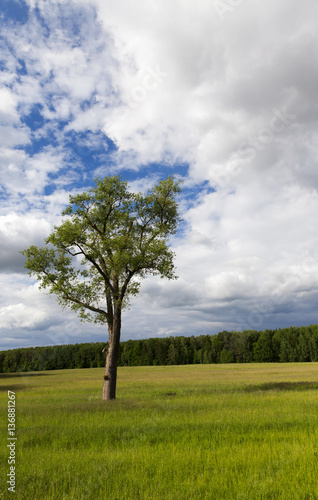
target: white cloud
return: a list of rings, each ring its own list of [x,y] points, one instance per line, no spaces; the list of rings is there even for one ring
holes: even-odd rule
[[[46,315],[45,311],[39,311],[36,307],[31,308],[22,303],[17,303],[19,304],[5,306],[0,309],[0,314],[1,328],[8,330],[18,327],[23,328],[27,328],[34,327],[38,322],[43,321]]]
[[[33,192],[42,193],[48,182],[48,176],[53,173],[57,173],[64,163],[65,159],[63,153],[51,147],[46,147],[40,152],[31,157],[19,149],[4,148],[0,149],[0,166],[2,178],[2,184],[5,189],[12,194],[18,193],[31,195]]]
[[[34,328],[37,324],[42,323],[45,319],[47,312],[45,307],[46,297],[39,293],[38,286],[26,282],[26,278],[22,279],[20,275],[10,274],[12,275],[2,275],[0,283],[1,285],[1,293],[2,297],[0,311],[0,328],[5,332],[13,330],[17,328],[21,329],[28,328]]]
[[[0,270],[3,272],[18,272],[23,270],[24,258],[19,252],[33,244],[44,246],[43,237],[49,234],[52,228],[50,221],[42,215],[34,213],[20,215],[15,212],[11,212],[4,216],[0,216]]]
[[[5,126],[0,124],[0,146],[11,147],[22,146],[26,145],[30,142],[30,138],[28,129],[24,126],[18,127],[11,126],[9,125]]]
[[[16,100],[14,96],[10,90],[4,87],[5,88],[0,88],[0,122],[4,121],[9,124],[10,123],[14,123],[19,121],[19,116],[17,112],[17,104]]]

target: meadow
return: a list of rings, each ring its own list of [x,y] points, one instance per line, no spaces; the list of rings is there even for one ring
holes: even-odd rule
[[[1,485],[0,498],[13,498],[27,500],[64,500],[69,499],[138,500],[235,499],[239,500],[276,499],[318,499],[318,363],[243,364],[131,367],[121,367],[118,371],[117,399],[110,402],[101,402],[103,369],[97,368],[0,375],[1,419]],[[7,424],[8,389],[16,393],[16,493],[8,492],[6,483],[8,471]]]

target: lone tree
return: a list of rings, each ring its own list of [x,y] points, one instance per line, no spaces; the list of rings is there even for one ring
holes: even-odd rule
[[[95,187],[86,192],[69,198],[69,204],[62,214],[66,219],[47,237],[45,247],[32,246],[21,253],[27,257],[25,266],[29,271],[29,276],[36,275],[42,289],[48,289],[49,293],[56,295],[58,301],[63,307],[68,306],[79,314],[81,319],[107,325],[109,336],[109,346],[107,352],[102,396],[103,400],[115,399],[116,393],[116,385],[122,310],[129,300],[129,296],[138,294],[140,284],[140,280],[148,275],[157,275],[171,279],[176,279],[173,261],[174,255],[167,243],[168,236],[174,234],[180,221],[176,196],[181,191],[180,184],[173,176],[161,181],[145,195],[132,193],[127,188],[127,182],[122,180],[117,176],[109,176],[102,180],[96,179]]]

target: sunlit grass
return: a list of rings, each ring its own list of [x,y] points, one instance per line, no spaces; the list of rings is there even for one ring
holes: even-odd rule
[[[17,491],[14,498],[43,500],[50,499],[132,499],[318,499],[318,363],[298,364],[200,365],[161,367],[122,367],[118,373],[118,399],[111,402],[100,401],[103,369],[65,370],[22,375],[10,374],[0,376],[1,409],[3,434],[1,465],[1,484],[5,485],[7,471],[6,428],[7,389],[16,391],[17,403]],[[3,485],[0,498],[12,498]]]

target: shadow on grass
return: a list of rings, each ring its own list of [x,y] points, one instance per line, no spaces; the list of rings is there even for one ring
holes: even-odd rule
[[[16,392],[20,392],[31,388],[35,386],[32,386],[27,383],[23,384],[14,384],[10,385],[0,386],[0,393],[3,392],[11,391]]]
[[[20,391],[24,390],[29,389],[33,387],[29,381],[29,378],[34,377],[45,376],[52,375],[47,373],[35,372],[22,372],[18,373],[6,373],[0,374],[0,392],[5,392],[9,390],[12,391]]]
[[[242,388],[242,392],[251,393],[249,392],[268,391],[301,391],[314,390],[318,390],[318,382],[272,382],[268,383],[254,385],[250,385]]]
[[[51,374],[40,372],[23,372],[15,373],[17,372],[14,372],[10,373],[1,373],[0,376],[0,381],[3,379],[19,377],[31,377],[46,376],[50,376],[53,374],[49,373]]]

